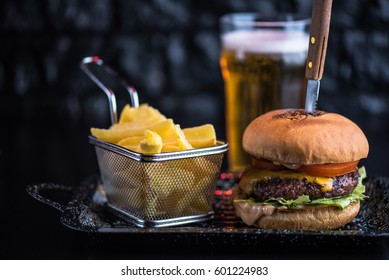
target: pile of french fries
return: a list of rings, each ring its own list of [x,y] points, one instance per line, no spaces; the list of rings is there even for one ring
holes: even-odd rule
[[[212,160],[204,157],[194,157],[182,159],[148,163],[130,161],[122,161],[120,165],[112,164],[106,166],[105,173],[110,175],[107,186],[111,185],[107,193],[107,198],[120,207],[139,214],[142,218],[151,219],[162,216],[175,217],[201,214],[209,212],[212,206],[212,187],[213,180],[219,171],[219,165]],[[207,124],[181,129],[180,125],[175,123],[171,118],[167,118],[156,109],[146,104],[141,104],[137,109],[126,105],[121,112],[118,123],[112,125],[107,129],[91,128],[91,134],[98,139],[118,145],[133,151],[147,155],[169,152],[177,152],[192,149],[214,146],[217,140],[213,125]]]
[[[146,104],[142,104],[136,108],[126,105],[121,112],[119,122],[107,129],[91,128],[91,134],[100,140],[115,144],[136,152],[148,155],[169,152],[176,152],[196,148],[210,147],[216,145],[216,135],[215,130],[212,124],[206,124],[199,126],[181,129],[180,125],[175,123],[171,118],[167,118],[156,109]]]

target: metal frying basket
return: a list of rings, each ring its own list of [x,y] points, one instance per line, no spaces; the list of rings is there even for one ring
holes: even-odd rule
[[[213,196],[221,166],[224,152],[227,151],[228,144],[218,141],[216,146],[177,152],[163,153],[152,155],[145,155],[131,151],[120,146],[99,140],[89,135],[89,142],[95,146],[101,179],[107,200],[106,205],[109,210],[120,217],[141,227],[147,226],[158,227],[183,224],[203,221],[211,218],[213,214]],[[111,75],[115,73],[101,61],[98,57],[90,57],[83,60],[81,67],[84,71],[107,95],[109,101],[112,124],[117,121],[116,101],[114,93],[111,89],[105,86],[98,77],[95,66]],[[128,85],[124,82],[120,81],[130,94],[132,106],[137,108],[139,104],[137,93],[133,87]]]
[[[107,199],[107,207],[112,211],[126,220],[134,223],[139,226],[152,226],[156,227],[183,224],[202,221],[211,218],[213,213],[213,196],[224,153],[227,149],[227,144],[220,142],[214,147],[190,150],[180,152],[164,153],[148,156],[130,151],[119,146],[101,141],[91,136],[89,142],[95,146],[101,178]]]

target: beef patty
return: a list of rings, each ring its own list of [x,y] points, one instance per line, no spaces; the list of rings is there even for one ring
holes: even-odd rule
[[[287,200],[295,199],[302,195],[308,195],[311,199],[324,198],[343,196],[352,193],[358,182],[359,174],[357,168],[355,171],[342,175],[333,178],[333,188],[329,191],[322,191],[322,186],[313,182],[309,182],[305,179],[302,180],[294,179],[273,177],[265,180],[254,181],[251,187],[253,197],[259,201],[264,201],[271,198],[277,198],[281,197]]]

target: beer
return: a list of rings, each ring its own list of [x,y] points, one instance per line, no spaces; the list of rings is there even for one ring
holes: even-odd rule
[[[230,171],[242,171],[249,163],[249,158],[242,148],[241,138],[246,127],[254,118],[270,110],[281,108],[300,108],[304,106],[305,98],[305,66],[309,37],[303,30],[286,32],[285,30],[260,30],[244,30],[229,32],[222,35],[222,47],[220,64],[225,85],[226,115],[226,124],[227,140],[229,144],[228,163]]]

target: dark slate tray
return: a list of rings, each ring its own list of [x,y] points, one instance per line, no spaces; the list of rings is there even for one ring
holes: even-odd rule
[[[124,220],[108,211],[104,206],[104,194],[100,191],[101,186],[98,178],[89,179],[79,186],[67,186],[49,183],[35,184],[27,187],[28,193],[35,198],[63,212],[60,219],[62,224],[75,230],[93,233],[147,234],[157,238],[158,234],[167,234],[179,237],[186,237],[195,235],[210,238],[210,242],[218,242],[223,239],[233,243],[235,239],[240,242],[257,240],[276,237],[278,241],[289,240],[316,240],[328,238],[346,238],[352,242],[364,242],[364,238],[389,238],[389,178],[377,177],[365,179],[366,193],[369,198],[361,202],[361,209],[354,221],[339,229],[322,231],[265,230],[247,226],[240,219],[235,216],[233,206],[230,201],[231,196],[237,182],[238,178],[229,173],[221,173],[216,187],[214,205],[214,217],[208,221],[178,226],[164,227],[148,227],[140,228]],[[59,203],[49,198],[52,191],[61,193],[66,192],[72,192],[71,200],[66,203]]]

